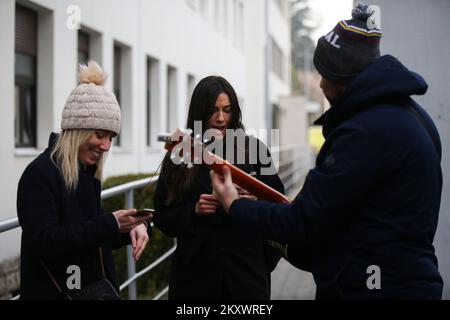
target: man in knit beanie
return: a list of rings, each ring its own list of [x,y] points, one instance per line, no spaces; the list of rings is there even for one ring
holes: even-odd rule
[[[359,4],[352,10],[352,19],[340,21],[329,33],[321,37],[318,41],[313,60],[314,64],[316,68],[322,76],[322,80],[320,85],[327,99],[332,103],[345,89],[362,70],[374,61],[380,57],[380,41],[382,36],[382,32],[377,24],[370,24],[368,19],[376,12],[364,4]]]
[[[329,81],[342,85],[349,85],[354,78],[368,65],[380,57],[380,41],[382,33],[378,26],[369,25],[368,20],[375,12],[369,9],[369,5],[358,4],[352,12],[352,19],[340,21],[333,30],[319,39],[314,55],[314,64],[321,75]]]
[[[315,65],[322,77],[321,86],[332,107],[315,122],[323,125],[323,133],[326,140],[318,155],[315,168],[308,173],[302,189],[290,205],[238,199],[229,171],[224,168],[224,180],[212,173],[213,187],[231,220],[264,235],[267,239],[287,244],[287,259],[299,262],[296,266],[313,273],[317,288],[316,299],[441,299],[443,285],[433,245],[438,219],[442,188],[441,149],[439,134],[431,118],[410,96],[426,94],[428,85],[420,75],[408,69],[391,55],[380,56],[379,45],[382,33],[369,22],[373,14],[369,6],[358,4],[352,14],[353,19],[340,21],[333,30],[319,39],[314,58]]]

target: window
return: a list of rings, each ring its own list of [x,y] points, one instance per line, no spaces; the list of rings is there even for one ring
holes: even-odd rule
[[[147,111],[146,120],[146,128],[147,132],[146,133],[147,140],[146,141],[146,145],[149,146],[151,145],[151,140],[152,136],[151,131],[152,103],[151,96],[152,92],[151,83],[152,83],[151,78],[151,61],[149,58],[147,61],[147,72],[146,77],[147,75],[146,84],[147,82],[146,89],[146,107]]]
[[[78,64],[87,64],[87,63],[90,59],[90,35],[87,33],[83,31],[79,30],[78,35]]]
[[[38,19],[37,13],[22,6],[16,5],[16,12],[15,39],[15,148],[32,147],[37,147],[37,50],[37,41]]]
[[[281,115],[281,110],[278,104],[272,104],[272,129],[280,129]]]
[[[223,6],[223,32],[225,37],[229,36],[228,35],[228,30],[229,22],[228,24],[229,14],[229,10],[228,6],[229,4],[229,0],[222,0]]]
[[[168,66],[167,73],[167,89],[166,91],[167,95],[166,99],[167,103],[166,124],[166,132],[170,132],[176,128],[178,124],[178,120],[177,103],[178,87],[177,82],[177,71],[174,67]]]
[[[146,140],[146,144],[149,148],[156,142],[155,138],[158,130],[159,130],[159,98],[160,78],[159,73],[160,65],[158,60],[152,58],[148,58],[147,63],[147,85],[146,89],[147,93],[147,113],[146,122],[147,128]]]
[[[77,72],[78,70],[78,64],[86,64],[90,61],[95,61],[102,66],[102,34],[99,32],[86,26],[82,25],[80,30],[78,32],[78,41]]]
[[[122,49],[119,45],[114,45],[114,76],[113,87],[114,93],[120,106],[122,106],[121,97],[122,90],[121,86],[122,76]],[[115,145],[120,147],[121,143],[121,138],[120,133],[115,139]]]
[[[280,79],[284,81],[286,76],[285,65],[285,60],[286,60],[282,51],[278,45],[274,40],[275,39],[271,38],[272,44],[272,70]]]
[[[132,49],[125,44],[115,41],[113,49],[113,80],[113,90],[121,109],[121,127],[120,134],[114,140],[114,146],[120,147],[120,152],[130,152],[134,143],[132,138],[133,100],[132,92],[133,88],[132,69]]]
[[[189,108],[190,102],[195,86],[195,77],[192,75],[188,74],[187,79],[187,99],[186,110],[190,109]]]

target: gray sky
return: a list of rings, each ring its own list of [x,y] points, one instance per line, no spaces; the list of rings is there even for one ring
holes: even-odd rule
[[[316,42],[319,37],[331,31],[334,26],[341,20],[346,20],[351,18],[351,13],[353,5],[353,0],[309,0],[310,7],[315,19],[320,16],[322,22],[320,27],[313,34],[313,40]]]

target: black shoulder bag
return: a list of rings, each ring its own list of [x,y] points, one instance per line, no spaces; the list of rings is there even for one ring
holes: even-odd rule
[[[63,290],[51,273],[43,261],[41,259],[41,263],[43,267],[48,274],[51,280],[60,294],[64,297],[65,300],[121,300],[120,295],[111,283],[107,278],[105,272],[102,255],[101,249],[99,246],[99,254],[101,266],[102,273],[102,277],[101,279],[82,288],[78,290],[72,290],[68,292]]]

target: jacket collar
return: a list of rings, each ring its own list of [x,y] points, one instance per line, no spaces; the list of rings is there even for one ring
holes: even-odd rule
[[[314,124],[323,125],[323,133],[326,139],[332,131],[343,122],[358,113],[380,102],[389,102],[395,100],[401,100],[408,99],[412,95],[423,95],[427,90],[428,86],[424,79],[416,73],[407,69],[403,64],[394,57],[390,55],[384,55],[376,60],[360,73],[349,86],[345,92],[335,101],[332,104],[331,108],[320,117]]]
[[[48,149],[52,150],[55,145],[57,140],[59,136],[60,135],[54,132],[52,132],[49,137],[48,144]]]

